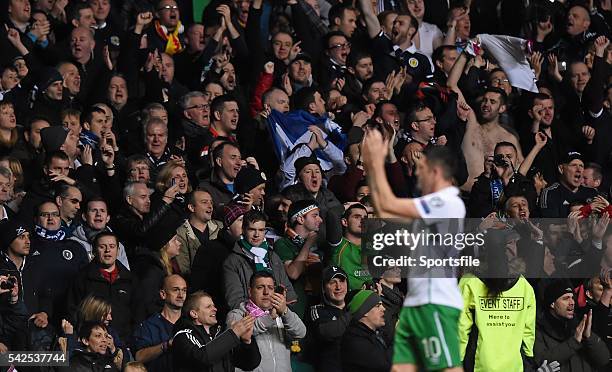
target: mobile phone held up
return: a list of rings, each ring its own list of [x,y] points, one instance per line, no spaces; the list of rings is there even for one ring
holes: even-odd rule
[[[284,290],[285,291],[283,286],[281,285],[277,285],[275,288],[275,293],[282,294],[284,294]]]

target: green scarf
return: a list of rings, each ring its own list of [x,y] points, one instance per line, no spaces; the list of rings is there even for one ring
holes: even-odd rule
[[[273,272],[270,264],[269,253],[270,248],[266,240],[258,247],[252,245],[242,237],[239,242],[241,247],[249,252],[254,256],[255,272],[262,271],[266,271]]]

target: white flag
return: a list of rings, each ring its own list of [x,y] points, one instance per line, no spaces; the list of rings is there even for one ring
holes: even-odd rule
[[[500,35],[479,34],[478,37],[484,50],[495,58],[508,77],[512,86],[518,88],[536,93],[538,93],[538,89],[536,85],[536,78],[534,73],[531,68],[524,51],[528,40],[515,37]]]

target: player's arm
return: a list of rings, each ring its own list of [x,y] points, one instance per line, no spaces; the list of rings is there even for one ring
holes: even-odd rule
[[[363,144],[361,149],[371,195],[374,206],[378,217],[383,218],[393,217],[418,218],[419,214],[413,199],[399,198],[395,196],[387,180],[385,168],[385,160],[388,150],[388,141],[383,139],[382,134],[377,130],[369,130],[365,135]]]

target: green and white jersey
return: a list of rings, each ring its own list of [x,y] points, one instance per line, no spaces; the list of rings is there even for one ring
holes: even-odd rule
[[[413,233],[425,232],[443,234],[455,234],[463,232],[463,219],[466,215],[465,205],[459,196],[459,188],[450,186],[436,192],[414,199],[415,204],[421,218],[413,224]],[[415,272],[408,277],[408,293],[404,301],[404,307],[412,307],[430,304],[443,305],[463,310],[463,303],[454,270],[449,267],[439,267]],[[412,258],[424,255],[428,258],[446,258],[457,257],[461,252],[453,247],[436,246],[435,245],[419,246],[411,253]]]

